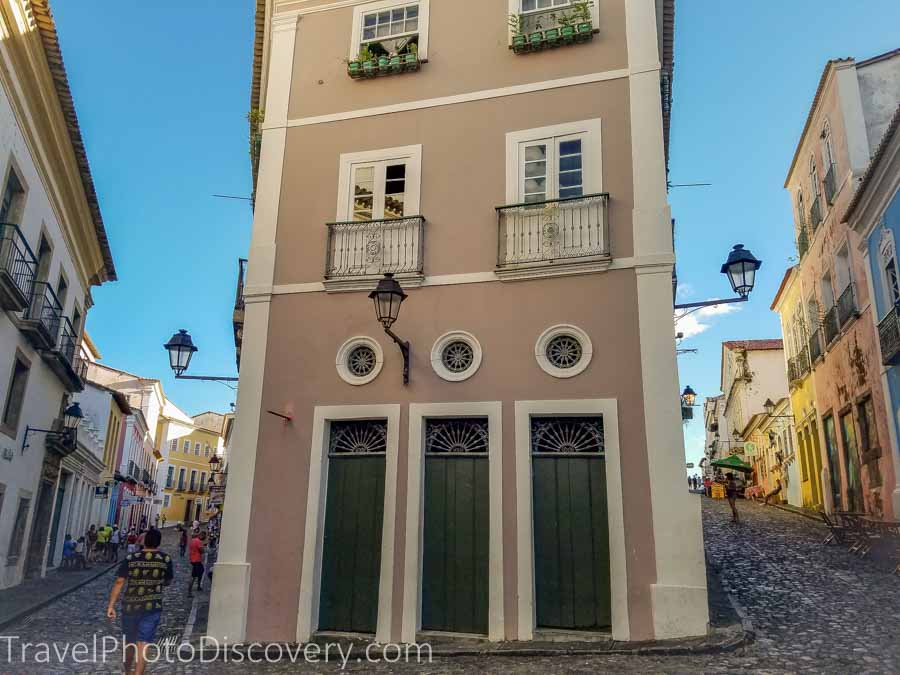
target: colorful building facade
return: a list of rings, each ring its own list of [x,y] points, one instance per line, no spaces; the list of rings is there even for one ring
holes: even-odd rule
[[[166,522],[166,526],[198,520],[205,523],[209,516],[209,487],[212,468],[209,460],[219,454],[223,442],[221,431],[170,421],[167,432],[167,450],[161,470],[162,502],[159,519]]]

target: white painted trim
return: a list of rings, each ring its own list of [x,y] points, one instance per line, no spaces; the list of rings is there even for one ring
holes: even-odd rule
[[[534,553],[532,504],[533,497],[530,418],[535,415],[598,415],[603,416],[607,489],[607,510],[609,523],[610,579],[611,589],[612,635],[614,640],[628,641],[630,636],[622,483],[617,404],[617,399],[582,399],[568,400],[515,401],[515,433],[517,517],[518,611],[518,640],[532,640],[536,626],[535,603]]]
[[[503,572],[502,485],[502,402],[465,402],[457,403],[409,404],[409,424],[406,531],[406,545],[404,565],[404,601],[400,641],[413,643],[421,626],[422,538],[424,515],[424,419],[439,417],[487,417],[489,438],[489,584],[488,637],[492,642],[506,639],[505,630]]]
[[[380,10],[387,9],[415,4],[419,5],[418,38],[418,55],[420,60],[425,60],[429,57],[427,52],[428,44],[430,7],[430,0],[380,0],[380,1],[354,5],[352,33],[348,56],[349,61],[355,59],[358,55],[362,37],[362,23],[363,15]]]
[[[659,266],[671,270],[675,257],[671,254],[646,255],[639,258],[627,257],[613,259],[607,264],[582,270],[577,273],[594,273],[605,270],[642,269],[653,268]],[[495,282],[503,281],[510,278],[495,271],[479,272],[426,276],[419,287]],[[250,303],[255,297],[266,298],[270,295],[283,295],[301,293],[323,292],[327,289],[322,282],[274,285],[273,287],[245,287],[245,302]],[[555,276],[549,272],[543,276]],[[521,278],[525,278],[524,273]]]
[[[354,419],[386,419],[388,423],[381,561],[380,570],[378,615],[375,639],[383,643],[391,641],[391,607],[393,594],[394,542],[396,511],[400,408],[398,404],[376,405],[316,406],[314,410],[305,532],[301,571],[296,640],[300,642],[307,642],[318,627],[318,619],[328,466],[327,457],[327,436],[331,421]]]
[[[565,379],[576,376],[584,371],[590,364],[593,352],[592,343],[588,334],[576,326],[568,324],[559,324],[547,328],[537,339],[534,350],[534,354],[538,364],[544,372],[556,378]],[[550,342],[558,336],[569,336],[575,338],[581,345],[583,354],[580,361],[570,368],[560,368],[551,363],[546,355],[546,349]]]
[[[506,204],[516,204],[522,201],[519,192],[520,144],[545,139],[551,140],[556,137],[582,134],[586,134],[586,142],[583,151],[583,178],[584,194],[602,193],[602,157],[601,118],[590,119],[510,132],[506,134]],[[553,171],[558,171],[558,167],[553,167]]]
[[[339,159],[339,179],[336,214],[336,221],[350,221],[351,182],[352,170],[355,165],[362,164],[402,160],[406,162],[406,188],[404,210],[408,210],[410,215],[418,215],[420,206],[422,144],[342,154]],[[377,195],[378,186],[374,188]]]
[[[567,87],[625,78],[631,74],[626,68],[582,75],[484,90],[460,94],[341,112],[288,120],[286,127],[299,127],[375,116],[458,104],[524,94]],[[285,125],[275,122],[267,122],[261,126],[265,130]]]
[[[367,336],[355,336],[344,342],[338,350],[335,363],[338,374],[346,383],[355,386],[365,385],[374,380],[380,373],[384,364],[384,356],[382,346],[374,339]],[[360,346],[366,346],[372,349],[376,357],[376,362],[371,373],[362,377],[352,374],[347,365],[347,360],[351,351]]]
[[[450,382],[458,382],[471,378],[477,371],[482,363],[483,351],[481,345],[475,336],[468,332],[460,330],[446,332],[436,340],[431,351],[431,365],[436,374],[443,379]],[[451,342],[460,341],[469,345],[473,353],[473,360],[471,366],[466,371],[456,372],[447,369],[443,362],[443,351]]]

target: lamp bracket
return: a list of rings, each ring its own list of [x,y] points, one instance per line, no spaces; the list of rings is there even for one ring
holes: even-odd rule
[[[675,304],[673,309],[683,309],[704,307],[732,303],[744,302],[748,301],[748,296],[738,296],[740,297],[703,301],[688,303]]]
[[[408,385],[409,381],[410,343],[401,339],[387,327],[384,328],[385,332],[397,345],[401,351],[403,360],[403,386]]]
[[[21,452],[24,455],[25,450],[29,447],[28,442],[28,436],[32,433],[44,433],[53,438],[64,438],[69,435],[75,433],[76,429],[51,430],[34,428],[26,426],[25,434],[23,438],[23,442]]]

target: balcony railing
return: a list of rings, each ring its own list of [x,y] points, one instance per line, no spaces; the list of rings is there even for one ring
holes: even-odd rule
[[[810,363],[808,354],[805,346],[799,353],[788,359],[788,381],[792,384],[796,383],[804,379],[810,373]]]
[[[62,317],[57,350],[67,362],[74,369],[78,345],[78,336],[68,317]]]
[[[497,207],[499,220],[498,255],[498,267],[502,270],[506,268],[561,265],[594,261],[608,261],[610,253],[608,229],[608,193],[600,193],[579,197]]]
[[[239,258],[239,265],[235,304],[233,312],[233,330],[235,349],[236,365],[240,370],[240,358],[242,346],[242,337],[244,322],[244,292],[248,260],[244,258]]]
[[[385,273],[421,275],[423,271],[424,233],[425,218],[420,216],[368,221],[351,221],[328,223],[327,255],[325,276],[326,280],[358,280],[365,277],[375,278]]]
[[[87,362],[79,355],[79,336],[69,319],[61,316],[59,333],[55,341],[55,348],[42,350],[41,355],[53,371],[70,391],[83,391],[87,370]]]
[[[824,192],[826,201],[829,205],[833,203],[836,190],[835,177],[835,166],[832,164],[825,175],[823,183],[824,183]]]
[[[813,233],[821,223],[822,219],[821,213],[820,198],[818,195],[812,202],[810,210],[810,223]]]
[[[14,311],[20,311],[26,307],[31,292],[31,288],[37,268],[37,260],[17,225],[13,224],[0,223],[0,307]]]
[[[821,332],[817,327],[810,336],[808,343],[810,361],[811,365],[815,363],[817,359],[822,356]]]
[[[809,247],[809,238],[805,226],[803,226],[799,231],[797,239],[797,245],[799,256],[801,259],[805,256],[808,251]]]
[[[854,286],[851,282],[844,290],[839,297],[837,305],[838,311],[838,317],[841,328],[844,328],[851,320],[857,316],[857,310],[854,291]]]
[[[51,349],[56,345],[62,318],[62,306],[48,282],[34,282],[32,285],[33,291],[29,305],[26,309],[23,318],[25,328],[39,348]]]
[[[824,321],[824,327],[823,325],[826,346],[829,346],[836,338],[840,331],[837,307],[833,306],[825,312]]]
[[[882,356],[882,361],[884,365],[896,365],[900,360],[900,319],[898,319],[898,309],[895,305],[891,310],[878,324],[879,341],[880,341]]]

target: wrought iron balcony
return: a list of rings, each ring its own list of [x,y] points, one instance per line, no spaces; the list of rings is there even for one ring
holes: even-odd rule
[[[69,391],[83,391],[86,377],[87,364],[80,356],[78,352],[79,342],[79,336],[68,318],[63,316],[60,321],[60,329],[56,349],[41,352],[42,356],[54,372],[62,381]]]
[[[498,251],[498,275],[509,277],[529,276],[529,272],[541,275],[552,273],[566,274],[603,269],[610,261],[608,225],[608,193],[598,193],[579,197],[497,207],[499,222]]]
[[[878,324],[878,330],[882,356],[882,361],[884,365],[896,365],[900,360],[900,318],[898,318],[898,309],[895,305],[888,313]]]
[[[53,349],[56,345],[62,318],[62,306],[48,282],[35,282],[31,285],[33,290],[29,304],[24,313],[21,323],[21,329],[32,343],[39,349]]]
[[[857,309],[854,292],[854,286],[851,282],[840,295],[837,303],[838,313],[838,317],[841,328],[844,328],[858,314]]]
[[[825,175],[823,183],[824,185],[824,190],[825,198],[828,204],[833,204],[836,190],[835,177],[835,166],[832,164]]]
[[[804,348],[794,356],[788,359],[788,379],[791,384],[797,383],[803,380],[810,372],[810,363],[808,354],[806,348]]]
[[[810,336],[808,342],[810,362],[811,365],[815,363],[822,355],[821,332],[817,327]]]
[[[798,233],[797,242],[797,246],[800,259],[802,260],[808,251],[810,242],[805,226],[802,226]]]
[[[394,273],[405,286],[415,286],[415,280],[423,280],[424,227],[425,219],[422,215],[408,217],[367,221],[350,221],[327,223],[328,233],[325,285],[328,290],[356,290],[368,288],[385,273]]]
[[[239,262],[238,276],[236,292],[235,304],[233,312],[233,329],[236,360],[237,368],[240,369],[240,360],[245,311],[244,306],[244,290],[248,260],[240,257]]]
[[[840,330],[837,307],[833,305],[825,314],[824,319],[824,327],[823,325],[826,347],[830,345],[836,339],[839,334]]]
[[[820,197],[818,195],[812,202],[810,210],[810,224],[812,228],[812,232],[815,232],[817,228],[821,223],[822,219],[820,201]]]
[[[0,308],[13,311],[21,311],[27,306],[31,292],[31,288],[37,269],[37,260],[17,225],[13,224],[0,223]]]

